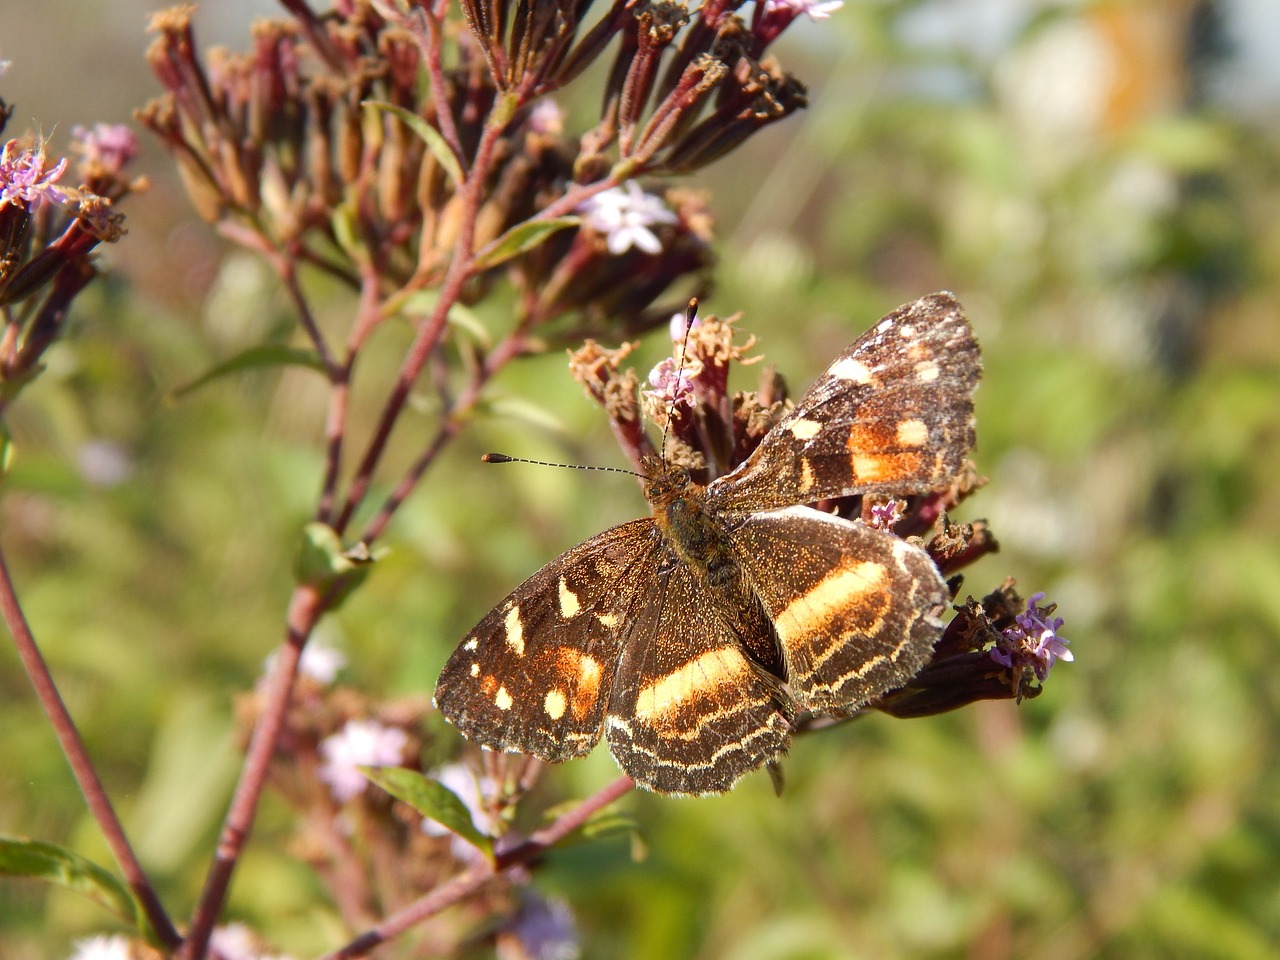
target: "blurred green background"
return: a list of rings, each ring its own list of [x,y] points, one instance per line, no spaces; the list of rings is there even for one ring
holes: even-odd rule
[[[1280,683],[1271,669],[1280,635],[1280,153],[1280,80],[1259,65],[1280,61],[1280,21],[1269,2],[867,2],[852,0],[829,21],[797,26],[779,53],[810,84],[812,107],[701,175],[720,216],[721,269],[711,311],[748,310],[742,325],[798,388],[885,310],[937,288],[953,288],[967,307],[985,353],[977,464],[991,480],[963,517],[987,517],[1004,549],[971,570],[965,588],[980,596],[1008,575],[1057,601],[1077,662],[1056,667],[1043,698],[906,723],[878,717],[797,742],[781,800],[760,775],[718,800],[626,799],[646,830],[648,857],[636,864],[621,839],[550,856],[536,882],[574,907],[586,957],[805,960],[827,958],[1267,958],[1280,950]],[[220,244],[192,215],[157,151],[141,161],[154,189],[128,203],[130,236],[104,256],[112,275],[78,303],[71,335],[11,414],[18,459],[0,494],[0,535],[33,627],[140,850],[179,916],[195,897],[238,762],[229,738],[233,695],[251,684],[280,635],[292,546],[318,490],[322,384],[309,373],[243,375],[166,405],[164,394],[229,354],[288,328],[290,314],[263,268]],[[560,471],[481,468],[482,449],[585,463],[621,463],[602,419],[553,354],[509,369],[494,389],[538,402],[561,429],[485,420],[454,446],[390,531],[391,556],[323,632],[349,654],[345,680],[380,698],[427,691],[454,642],[505,592],[561,549],[644,508],[627,481]],[[14,60],[0,93],[61,147],[71,124],[120,120],[155,91],[142,59],[146,3],[5,5],[0,11],[0,57]],[[9,644],[0,647],[0,831],[59,842],[110,863]],[[289,821],[270,801],[234,889],[232,910],[299,957],[332,945],[316,883],[282,849]],[[0,879],[0,957],[66,957],[73,939],[104,929],[105,914],[73,895]],[[271,5],[226,4],[200,14],[200,38],[245,47],[250,15]],[[580,796],[616,776],[605,752],[550,775],[564,797]],[[403,431],[406,452],[431,426],[424,417]],[[641,370],[665,349],[658,335],[640,353]]]

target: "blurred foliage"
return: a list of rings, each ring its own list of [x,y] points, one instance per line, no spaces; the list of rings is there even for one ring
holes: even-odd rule
[[[709,307],[722,314],[742,307],[763,351],[800,389],[835,352],[888,308],[936,288],[953,288],[967,306],[987,361],[979,403],[979,468],[993,480],[969,509],[988,518],[1005,549],[982,563],[967,586],[980,594],[1009,573],[1058,602],[1078,661],[1057,667],[1043,697],[1020,708],[1002,703],[914,723],[872,718],[797,742],[780,801],[763,775],[714,800],[628,799],[646,833],[643,861],[623,838],[577,845],[547,858],[537,883],[573,904],[588,957],[807,960],[811,958],[1266,958],[1280,941],[1280,683],[1267,666],[1280,638],[1280,330],[1275,311],[1280,242],[1276,131],[1198,101],[1200,64],[1157,30],[1146,59],[1121,46],[1125,12],[1185,29],[1186,4],[1100,4],[1036,19],[991,57],[903,43],[897,25],[927,4],[849,3],[805,51],[814,106],[706,177],[723,212],[720,285]],[[278,640],[293,548],[319,483],[320,385],[308,371],[249,371],[165,405],[165,394],[236,351],[279,337],[284,308],[266,276],[238,254],[220,261],[202,316],[192,317],[172,292],[116,277],[79,305],[74,332],[11,416],[18,456],[0,499],[0,529],[29,617],[138,845],[177,914],[194,899],[236,768],[230,708]],[[508,369],[493,395],[531,402],[561,430],[507,418],[482,419],[447,455],[391,533],[392,553],[322,631],[351,654],[345,680],[380,696],[429,691],[449,649],[491,603],[558,551],[643,506],[624,479],[531,468],[484,469],[475,459],[485,448],[580,463],[616,463],[603,420],[569,380],[560,355]],[[0,653],[0,822],[6,831],[69,845],[99,863],[110,863],[8,645]],[[269,800],[233,891],[232,910],[297,956],[322,949],[338,935],[306,872],[287,856],[289,822]],[[95,905],[66,894],[0,880],[0,954],[8,958],[58,957],[105,921]],[[603,749],[548,778],[560,798],[584,795],[616,775]],[[1090,43],[1125,69],[1108,73],[1079,50]],[[390,347],[361,373],[385,377],[397,359]]]

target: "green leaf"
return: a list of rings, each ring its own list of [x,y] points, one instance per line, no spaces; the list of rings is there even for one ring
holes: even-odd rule
[[[523,222],[511,228],[485,248],[477,257],[474,264],[475,268],[482,270],[491,268],[534,248],[546,240],[552,234],[566,228],[578,226],[580,218],[573,216],[561,217]]]
[[[375,100],[364,100],[363,105],[368,108],[385,111],[397,117],[419,136],[447,173],[456,189],[462,189],[463,175],[458,158],[438,130],[422,117],[415,113],[392,103]]]
[[[131,927],[138,928],[142,915],[128,887],[109,871],[75,853],[51,844],[0,835],[0,875],[36,879],[57,885],[84,895],[98,903]]]
[[[328,525],[318,522],[311,522],[304,527],[302,540],[295,557],[294,574],[297,582],[327,589],[331,595],[330,610],[335,609],[367,578],[373,562],[385,555],[385,551],[370,552],[366,544],[360,543],[346,549],[337,533]]]
[[[350,199],[335,207],[331,222],[335,241],[341,250],[356,264],[368,263],[368,251],[359,230],[356,204]]]
[[[394,767],[361,767],[362,772],[374,783],[396,798],[408,804],[425,816],[437,822],[489,855],[493,853],[493,840],[479,831],[475,826],[470,811],[459,797],[441,783],[411,769]]]
[[[14,444],[6,426],[1,420],[0,423],[0,478],[3,478],[7,474],[12,463],[14,452]]]
[[[166,399],[172,402],[224,376],[253,369],[277,366],[303,366],[325,373],[325,367],[316,354],[309,350],[278,345],[260,345],[246,350],[218,364],[196,379],[169,392]]]

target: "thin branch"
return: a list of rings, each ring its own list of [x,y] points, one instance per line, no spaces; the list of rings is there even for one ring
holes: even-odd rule
[[[193,916],[189,933],[179,955],[187,960],[196,960],[204,956],[213,927],[221,911],[238,858],[251,832],[255,815],[290,700],[299,660],[306,641],[325,608],[326,597],[315,585],[301,584],[295,588],[289,608],[287,634],[266,684],[263,711],[254,729],[239,780],[220,834],[218,846]]]
[[[409,396],[414,382],[443,335],[449,311],[457,301],[470,274],[474,258],[473,250],[476,220],[495,146],[505,128],[491,116],[478,145],[474,164],[468,175],[454,256],[441,286],[438,299],[430,317],[420,328],[402,364],[398,377],[390,392],[382,414],[354,476],[343,509],[332,525],[341,534],[366,495],[393,428]]]
[[[445,445],[456,435],[467,415],[479,401],[483,388],[493,376],[523,349],[524,340],[523,327],[508,336],[492,350],[475,372],[460,396],[448,409],[436,434],[428,445],[409,467],[393,490],[384,501],[378,512],[365,528],[361,537],[362,542],[369,544],[379,537],[396,511],[412,492]]]
[[[14,640],[15,646],[91,812],[103,833],[118,865],[145,915],[149,926],[167,950],[173,950],[182,941],[130,844],[76,726],[59,693],[20,606],[3,553],[0,549],[0,612]]]
[[[458,875],[359,936],[340,949],[324,956],[321,960],[345,960],[366,955],[378,946],[449,907],[461,902],[476,893],[506,870],[527,863],[542,854],[581,827],[595,814],[608,806],[634,788],[635,782],[629,777],[624,775],[542,830],[536,832],[525,842],[497,857],[496,863],[485,863]]]

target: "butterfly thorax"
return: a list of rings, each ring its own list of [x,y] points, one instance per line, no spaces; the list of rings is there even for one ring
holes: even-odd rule
[[[655,524],[667,542],[685,563],[693,569],[706,586],[712,589],[724,589],[737,582],[738,568],[733,560],[728,532],[721,517],[709,506],[705,487],[693,482],[684,467],[664,466],[651,476],[645,487],[645,495],[652,508]]]

